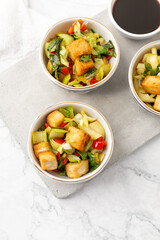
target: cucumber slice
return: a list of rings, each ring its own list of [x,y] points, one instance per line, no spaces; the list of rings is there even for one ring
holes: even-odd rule
[[[105,133],[104,127],[98,122],[100,121],[95,121],[89,124],[90,129],[91,128],[95,131],[103,136],[104,139]]]
[[[91,147],[93,143],[93,140],[90,139],[85,148],[85,152],[89,151],[89,150]]]
[[[67,131],[70,126],[77,127],[77,124],[73,121],[71,121],[64,127]]]
[[[60,38],[64,39],[66,46],[70,44],[70,43],[74,41],[74,38],[68,34],[62,33],[57,33],[57,36]]]
[[[71,147],[72,146],[68,143],[63,143],[63,145],[62,146],[64,151],[68,154],[73,154],[75,151],[75,149]]]
[[[49,135],[49,139],[62,138],[64,137],[64,134],[68,131],[61,129],[52,129]]]
[[[82,129],[84,131],[90,135],[91,139],[91,140],[95,140],[100,137],[101,137],[103,136],[90,127],[86,127],[79,125],[78,124],[78,128]]]
[[[53,72],[53,66],[51,62],[50,61],[49,59],[47,66],[47,69],[51,75]]]
[[[69,161],[75,163],[79,163],[80,162],[80,158],[78,156],[72,155],[68,155],[68,157]]]
[[[63,82],[63,84],[67,85],[70,79],[71,79],[71,75],[69,74],[67,74],[64,78],[62,82]]]
[[[50,144],[54,151],[58,151],[56,150],[62,145],[56,142],[52,139],[50,140]]]
[[[42,142],[47,142],[47,134],[46,130],[42,131],[36,131],[32,132],[32,140],[33,144],[36,144]]]
[[[44,48],[45,53],[48,58],[49,58],[49,51],[47,50],[50,44],[50,42],[46,42]]]

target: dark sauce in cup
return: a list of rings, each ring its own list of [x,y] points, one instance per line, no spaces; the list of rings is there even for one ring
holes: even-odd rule
[[[140,34],[144,34],[149,33],[157,29],[160,25],[160,3],[156,0],[116,0],[113,7],[113,16],[118,25],[125,30],[131,33]]]

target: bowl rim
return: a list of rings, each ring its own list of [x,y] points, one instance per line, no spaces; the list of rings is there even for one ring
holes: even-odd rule
[[[160,112],[157,111],[151,108],[144,103],[139,97],[134,87],[133,80],[133,70],[135,63],[135,62],[138,57],[143,51],[144,50],[149,47],[151,48],[153,46],[158,43],[160,44],[160,40],[156,40],[158,41],[154,41],[147,44],[142,47],[136,52],[131,61],[128,72],[128,78],[130,89],[133,95],[139,104],[140,104],[142,108],[153,114],[157,116],[160,116]]]
[[[33,121],[29,130],[27,142],[27,149],[30,160],[35,168],[42,174],[47,177],[55,181],[63,183],[79,183],[84,182],[90,180],[98,175],[105,167],[108,163],[112,155],[114,146],[114,139],[112,130],[110,125],[106,118],[105,118],[101,112],[90,105],[87,104],[82,102],[72,101],[64,101],[50,106],[45,109],[44,111],[37,115]],[[72,179],[71,178],[61,179],[60,178],[53,175],[42,169],[38,163],[35,160],[31,152],[32,144],[30,144],[31,136],[32,129],[35,124],[40,117],[44,114],[50,109],[53,110],[57,108],[58,106],[62,106],[64,104],[73,104],[80,105],[78,104],[85,106],[93,111],[97,112],[100,117],[105,121],[110,133],[111,141],[111,145],[109,154],[107,158],[102,161],[105,161],[104,165],[102,165],[100,164],[97,171],[96,172],[96,168],[89,177],[85,177],[85,175],[83,175],[83,179],[80,178]]]
[[[53,82],[59,86],[63,87],[65,89],[76,91],[86,90],[90,90],[102,85],[103,84],[108,81],[116,70],[118,66],[120,58],[120,49],[117,40],[112,32],[103,24],[96,20],[92,18],[84,17],[72,17],[70,18],[66,18],[62,20],[59,21],[51,26],[45,34],[43,38],[42,39],[39,50],[39,55],[40,61],[42,68],[47,75],[50,79]],[[44,63],[43,56],[43,51],[46,38],[50,32],[54,29],[55,26],[61,24],[66,21],[74,20],[78,20],[76,19],[83,19],[92,21],[98,23],[98,24],[103,26],[107,32],[109,32],[113,37],[115,41],[117,49],[118,50],[115,63],[113,67],[110,71],[108,75],[100,81],[99,82],[92,85],[80,87],[74,87],[66,85],[62,83],[53,77],[48,71]]]
[[[137,39],[143,39],[151,37],[159,32],[160,32],[160,25],[153,31],[148,33],[142,34],[138,34],[132,33],[123,29],[115,20],[113,16],[113,8],[116,1],[117,0],[110,0],[108,8],[109,15],[112,22],[115,27],[122,33],[132,38]]]

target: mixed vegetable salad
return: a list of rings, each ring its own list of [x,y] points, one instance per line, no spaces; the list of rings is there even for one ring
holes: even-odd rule
[[[109,73],[111,69],[111,65],[109,61],[112,57],[116,57],[115,47],[111,41],[106,42],[99,34],[94,32],[94,30],[87,27],[87,23],[85,23],[80,19],[72,24],[72,25],[66,33],[61,32],[57,33],[57,37],[48,42],[45,43],[45,53],[48,59],[47,69],[51,75],[52,75],[59,81],[66,85],[74,87],[80,87],[95,84],[101,80]]]
[[[160,111],[160,49],[153,47],[150,53],[146,53],[140,63],[139,62],[136,68],[136,72],[134,74],[134,86],[137,93],[141,100],[146,103],[149,107],[158,111]]]
[[[57,172],[62,175],[66,175],[70,178],[78,178],[83,175],[96,169],[100,165],[103,160],[105,156],[103,150],[107,147],[107,143],[105,140],[105,131],[103,127],[97,119],[89,116],[82,110],[81,112],[75,114],[74,111],[73,106],[69,106],[65,108],[60,107],[59,109],[52,112],[47,116],[46,123],[42,126],[36,131],[32,132],[32,138],[33,148],[35,155],[39,160],[40,165],[43,170]]]

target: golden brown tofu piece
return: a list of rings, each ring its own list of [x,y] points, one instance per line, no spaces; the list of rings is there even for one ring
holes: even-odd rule
[[[155,110],[160,111],[160,95],[157,95],[154,103],[153,107]]]
[[[93,60],[91,60],[87,62],[83,62],[79,61],[79,58],[76,58],[75,63],[76,68],[76,72],[78,76],[82,75],[87,72],[92,68],[93,68],[94,64]]]
[[[47,123],[52,127],[57,127],[61,125],[62,122],[63,124],[64,120],[64,115],[59,111],[58,110],[51,112],[47,117]]]
[[[83,160],[79,163],[67,163],[65,167],[66,172],[68,177],[71,178],[78,178],[85,174],[89,171],[89,160]]]
[[[66,47],[69,53],[69,57],[74,61],[75,61],[75,59],[85,54],[90,54],[92,53],[92,49],[89,44],[85,39],[81,38],[78,39],[72,42]]]
[[[43,142],[36,144],[33,146],[34,152],[37,158],[39,157],[39,153],[47,151],[51,151],[52,149],[49,143],[47,142]]]
[[[57,157],[56,157],[55,153],[54,153],[50,151],[45,151],[47,152],[43,152],[39,153],[39,159],[41,167],[44,170],[48,170],[48,171],[57,169],[58,165],[57,161]]]
[[[160,95],[160,76],[146,76],[142,82],[141,83],[142,86],[146,92],[154,94]]]
[[[68,142],[72,147],[77,149],[82,152],[84,152],[86,144],[87,144],[90,138],[89,134],[88,134],[84,131],[75,127],[70,126],[66,135],[66,142]]]

